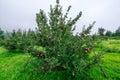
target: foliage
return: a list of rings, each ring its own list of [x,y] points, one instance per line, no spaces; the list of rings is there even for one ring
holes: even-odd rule
[[[1,38],[5,37],[3,35],[4,31],[0,28],[0,38]]]
[[[98,33],[100,36],[104,36],[105,29],[101,27],[102,28],[98,28]]]
[[[3,43],[4,37],[4,32],[0,27],[0,45],[4,44]]]
[[[107,31],[105,34],[105,36],[112,36],[114,34],[110,31]]]
[[[28,32],[24,31],[23,32],[19,29],[18,31],[13,30],[13,32],[12,33],[8,33],[4,42],[4,46],[9,50],[14,51],[14,50],[23,51],[28,51],[29,50],[29,46],[33,45],[34,43],[35,45],[35,41],[36,35],[35,37],[35,32],[30,30]]]
[[[116,36],[120,36],[120,25],[117,30],[116,29],[115,34]]]
[[[59,0],[57,0],[56,3],[55,7],[50,6],[49,18],[47,18],[47,16],[43,10],[40,10],[40,12],[36,14],[36,20],[38,25],[38,29],[40,45],[41,46],[46,49],[45,53],[39,52],[39,54],[45,56],[43,57],[42,57],[37,54],[31,54],[34,56],[36,55],[36,57],[40,58],[42,62],[41,63],[42,65],[40,69],[44,71],[51,72],[51,71],[68,70],[72,75],[73,76],[78,75],[82,75],[87,69],[91,68],[91,66],[95,65],[99,60],[100,55],[97,55],[91,58],[89,58],[90,52],[94,46],[95,40],[93,40],[93,37],[89,34],[91,29],[93,26],[95,22],[94,23],[89,25],[86,29],[84,28],[82,32],[75,35],[73,35],[73,31],[75,30],[75,24],[79,19],[81,17],[82,13],[80,11],[79,13],[76,17],[72,19],[73,18],[68,19],[68,14],[71,8],[71,6],[69,6],[65,15],[62,12],[62,8],[59,3]],[[82,76],[81,77],[82,79]]]
[[[113,32],[109,30],[106,31],[106,33],[104,28],[103,27],[104,30],[103,31],[99,29],[101,29],[100,27],[98,30],[98,32],[100,36],[99,37],[101,36],[103,38],[106,40],[107,39],[118,39],[119,41],[120,37],[120,27],[119,27],[114,31],[116,32]],[[104,33],[104,31],[105,32],[105,36]],[[103,35],[104,35],[104,36],[103,37]]]

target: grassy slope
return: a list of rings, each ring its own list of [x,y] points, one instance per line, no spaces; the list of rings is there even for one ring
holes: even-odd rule
[[[29,58],[30,57],[26,54],[23,54],[19,52],[20,53],[15,52],[13,53],[8,51],[1,47],[0,48],[0,80],[50,80],[51,77],[52,79],[53,80],[64,80],[59,76],[60,77],[55,77],[57,75],[65,76],[67,75],[62,75],[62,74],[57,72],[57,73],[55,72],[49,75],[49,74],[44,75],[44,76],[40,74],[36,75],[37,76],[32,75],[31,70],[32,72],[32,68],[33,69],[31,65],[29,65],[28,64],[27,69],[24,73],[24,66],[26,62]],[[108,80],[120,80],[120,40],[116,41],[118,40],[111,40],[109,41],[104,41],[97,46],[96,46],[95,50],[97,51],[106,50],[106,52],[102,59],[102,66],[104,69],[108,77]],[[103,75],[98,66],[95,66],[94,68],[90,70],[89,74],[95,79],[93,80],[106,80]],[[54,75],[54,79],[53,78]]]
[[[22,80],[24,79],[24,77],[19,75],[22,75],[20,74],[25,75],[23,74],[22,73],[24,68],[23,69],[24,65],[29,57],[29,56],[25,54],[19,53],[16,52],[16,53],[9,52],[5,49],[1,47],[0,48],[0,80],[19,80],[20,77],[21,79]]]
[[[111,40],[107,41],[103,41],[98,45],[96,46],[95,51],[99,51],[97,52],[102,51],[103,51],[104,49],[105,53],[102,58],[101,64],[104,69],[104,70],[108,77],[108,80],[120,80],[120,40]],[[95,67],[91,70],[90,69],[90,73],[89,74],[96,80],[96,79],[101,80],[106,80],[103,75],[102,72],[101,72],[99,67],[97,66]]]

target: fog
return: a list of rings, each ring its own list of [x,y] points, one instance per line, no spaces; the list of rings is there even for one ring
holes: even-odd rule
[[[83,14],[79,21],[78,21],[76,25],[77,27],[75,32],[80,32],[84,24],[86,27],[91,23],[94,21],[96,21],[96,23],[92,30],[92,32],[94,32],[95,33],[99,27],[102,27],[106,29],[107,30],[115,31],[120,25],[120,15],[119,17],[120,11],[120,4],[119,6],[120,0],[60,0],[60,3],[63,7],[63,12],[65,12],[65,11],[70,4],[72,7],[69,16],[71,17],[75,17],[81,10]],[[36,18],[36,13],[38,13],[40,9],[43,9],[47,14],[49,11],[49,6],[50,4],[55,5],[55,0],[0,0],[0,28],[6,31],[13,31],[11,30],[21,28],[23,30],[27,30],[29,28],[33,29],[38,26],[37,25],[35,20]]]

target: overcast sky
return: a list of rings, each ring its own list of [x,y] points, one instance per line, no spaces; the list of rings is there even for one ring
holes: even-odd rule
[[[120,0],[60,0],[60,3],[63,7],[63,13],[66,10],[69,5],[73,5],[72,6],[69,16],[74,17],[76,16],[78,12],[82,11],[83,14],[79,21],[76,23],[77,27],[76,32],[79,32],[82,28],[83,25],[86,25],[86,27],[91,23],[94,21],[96,21],[96,23],[93,29],[92,30],[93,32],[97,32],[97,28],[100,27],[102,27],[108,30],[115,31],[120,25]],[[11,30],[20,28],[24,30],[25,29],[32,28],[33,30],[36,26],[37,28],[36,20],[35,22],[36,13],[38,13],[40,9],[43,9],[47,14],[49,11],[49,6],[50,4],[55,5],[55,0],[0,0],[0,28],[4,29],[2,30],[13,31]]]

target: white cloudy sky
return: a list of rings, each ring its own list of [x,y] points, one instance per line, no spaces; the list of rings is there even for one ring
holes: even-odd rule
[[[115,31],[120,25],[120,0],[60,0],[62,6],[64,6],[63,9],[64,12],[70,4],[71,6],[72,4],[72,8],[70,13],[69,16],[74,17],[80,11],[84,12],[81,18],[77,23],[77,27],[76,32],[80,31],[83,25],[86,25],[86,27],[91,23],[94,21],[96,21],[96,23],[93,29],[93,32],[97,32],[97,28],[100,27],[102,27],[108,30]],[[46,13],[49,12],[49,6],[50,4],[54,5],[55,4],[55,0],[0,0],[0,28],[4,29],[2,30],[12,31],[14,29],[19,29],[17,28],[26,29],[31,28],[33,29],[38,26],[37,25],[35,21],[36,13],[38,13],[40,9],[43,9]]]

